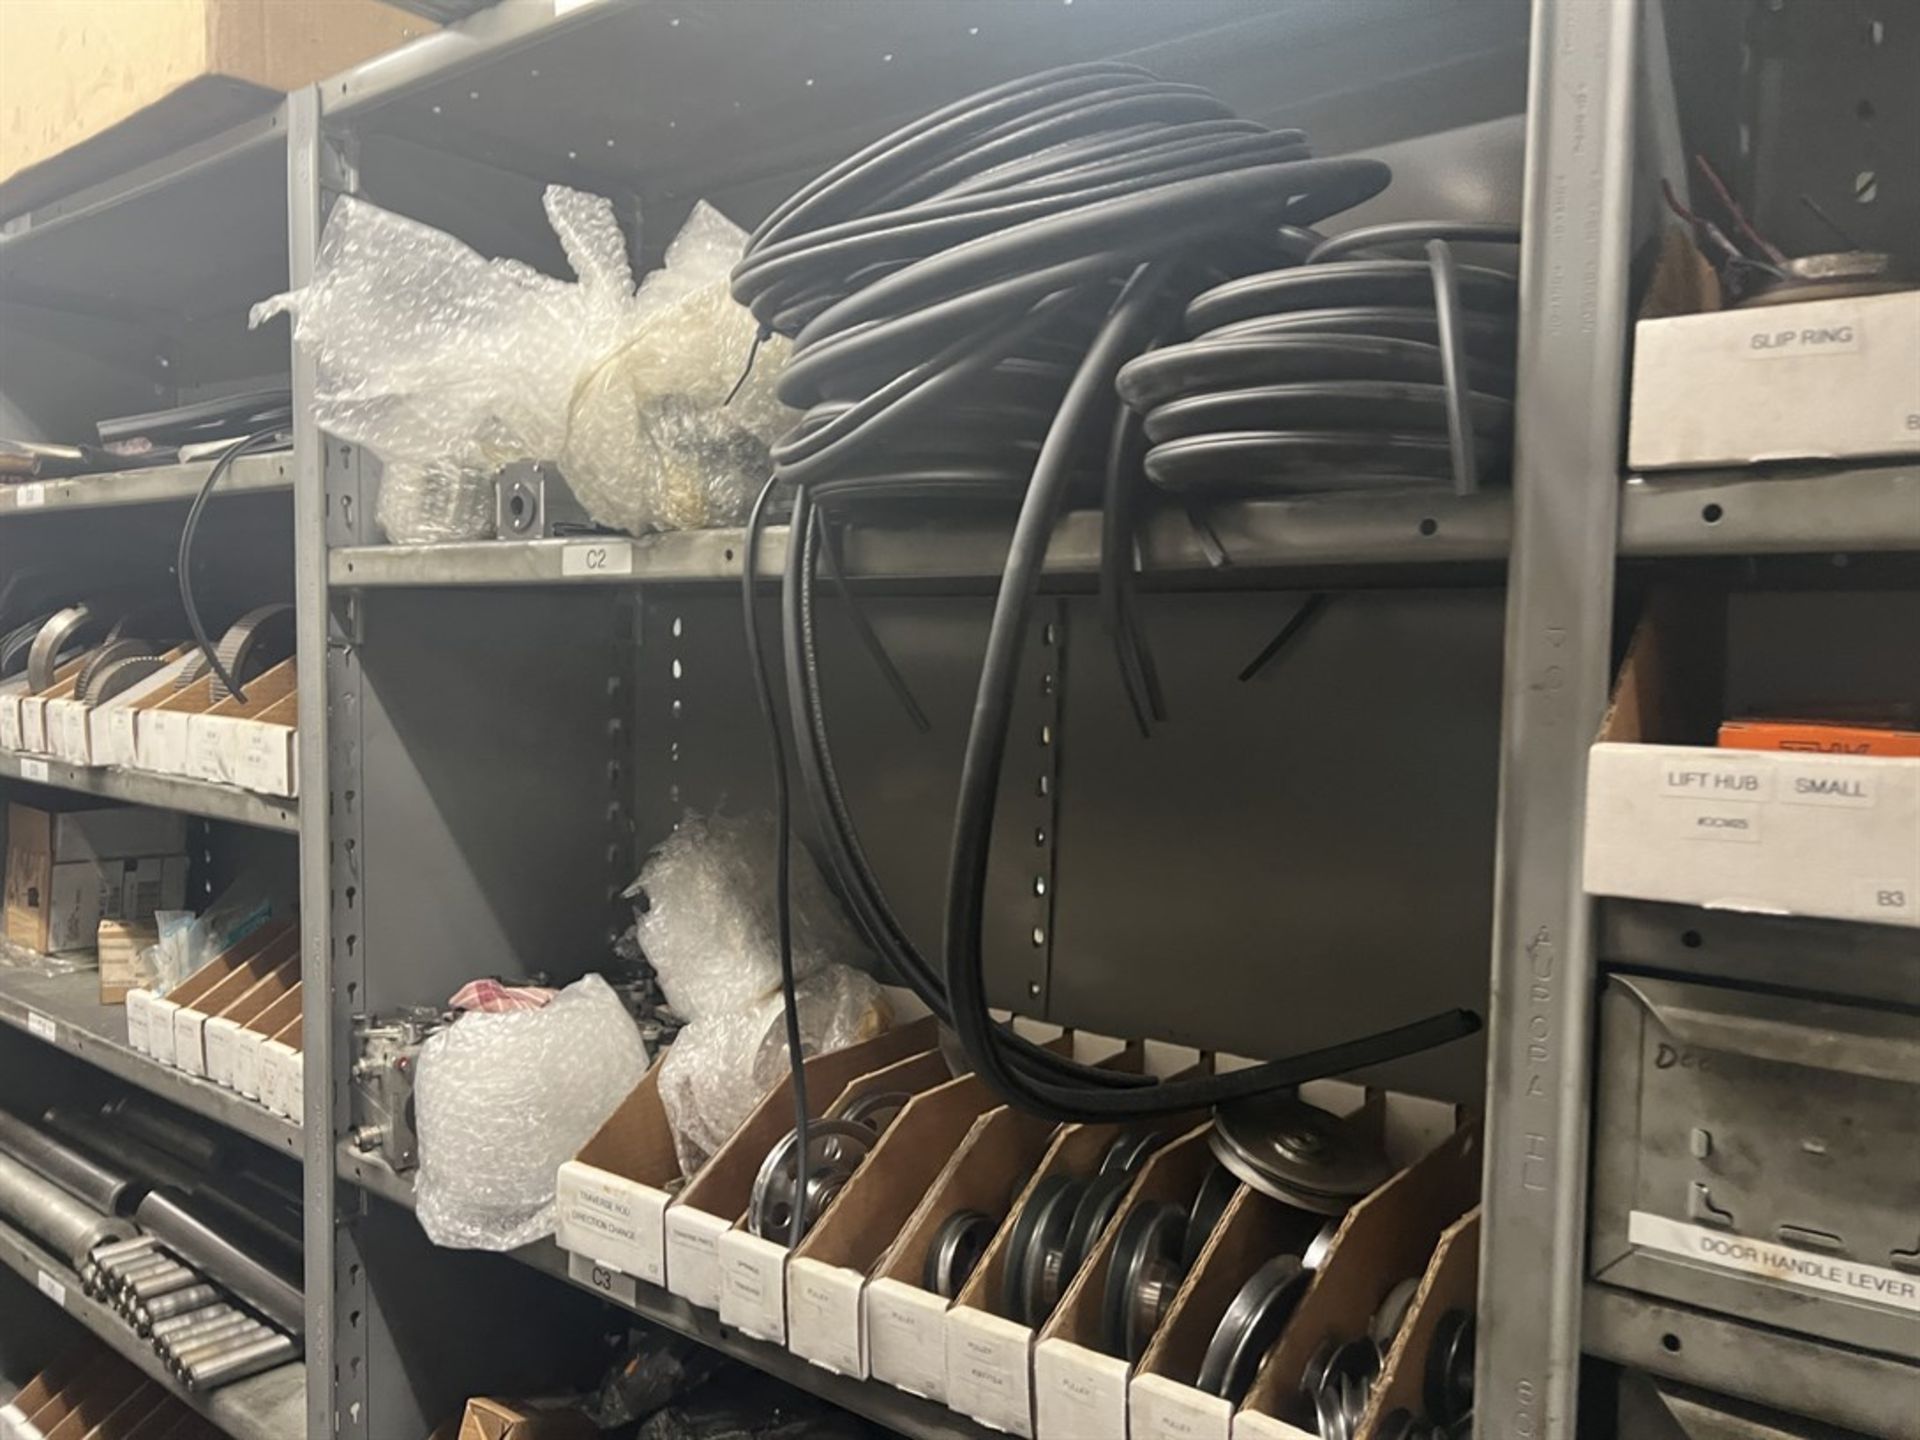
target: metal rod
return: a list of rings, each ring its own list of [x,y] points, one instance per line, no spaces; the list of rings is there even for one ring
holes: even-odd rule
[[[203,1364],[212,1359],[276,1336],[277,1332],[254,1319],[245,1324],[209,1334],[190,1346],[176,1347],[168,1363],[175,1375],[184,1377],[191,1367]]]
[[[164,1343],[156,1345],[156,1351],[172,1363],[178,1363],[182,1357],[196,1353],[205,1346],[221,1341],[233,1335],[263,1327],[255,1316],[237,1311],[221,1320],[212,1321],[197,1329],[180,1332],[167,1338]]]
[[[9,1155],[0,1154],[0,1214],[54,1251],[78,1270],[97,1246],[129,1237],[132,1227],[92,1209]]]
[[[172,1293],[198,1287],[202,1278],[188,1266],[176,1264],[171,1270],[149,1275],[131,1284],[130,1289],[132,1297],[137,1301],[156,1299]]]
[[[136,1212],[141,1226],[160,1237],[166,1246],[209,1278],[222,1285],[292,1335],[302,1334],[304,1319],[301,1288],[228,1240],[185,1206],[182,1197],[156,1189],[143,1200]]]
[[[235,1320],[252,1318],[231,1305],[219,1305],[195,1314],[191,1324],[182,1325],[154,1337],[154,1347],[163,1357],[171,1354],[178,1348],[192,1343],[198,1337],[229,1325]]]
[[[298,1354],[298,1347],[290,1336],[276,1335],[251,1345],[188,1368],[184,1381],[189,1391],[208,1389],[239,1380],[294,1359]]]
[[[216,1300],[182,1308],[167,1316],[153,1318],[148,1334],[157,1343],[194,1325],[236,1313],[231,1305]],[[165,1299],[173,1300],[188,1292],[177,1292]],[[211,1291],[213,1287],[198,1287]]]
[[[82,1202],[106,1215],[122,1212],[134,1183],[129,1175],[111,1170],[10,1113],[0,1110],[0,1148]]]

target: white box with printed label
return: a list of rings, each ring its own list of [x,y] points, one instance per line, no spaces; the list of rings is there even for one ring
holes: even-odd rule
[[[1650,605],[1629,647],[1602,730],[1589,756],[1584,881],[1589,893],[1691,904],[1711,908],[1920,926],[1920,759],[1715,748],[1709,742],[1721,717],[1713,648],[1718,642],[1720,615],[1677,596],[1661,596]]]
[[[556,1239],[561,1248],[629,1276],[660,1286],[667,1282],[665,1217],[673,1192],[682,1178],[672,1135],[659,1094],[660,1066],[655,1065],[572,1159],[560,1165],[556,1179]]]
[[[1920,453],[1920,291],[1911,291],[1644,320],[1636,326],[1628,465],[1643,470],[1801,460],[1902,456]]]

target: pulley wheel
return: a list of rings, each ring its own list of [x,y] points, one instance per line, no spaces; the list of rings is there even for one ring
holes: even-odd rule
[[[1147,1200],[1135,1208],[1122,1223],[1109,1260],[1103,1299],[1103,1337],[1108,1352],[1131,1363],[1140,1360],[1188,1269],[1183,1255],[1188,1217],[1179,1205]]]
[[[1388,1179],[1392,1167],[1380,1145],[1350,1122],[1284,1093],[1255,1097],[1218,1108],[1208,1142],[1216,1158],[1244,1182],[1279,1201],[1319,1214],[1338,1215]]]
[[[1302,1379],[1302,1390],[1314,1406],[1318,1431],[1323,1440],[1354,1440],[1381,1366],[1381,1353],[1370,1339],[1363,1338],[1341,1343],[1329,1341],[1310,1360]]]
[[[1075,1209],[1072,1222],[1069,1226],[1058,1271],[1057,1286],[1047,1298],[1048,1312],[1069,1286],[1096,1242],[1118,1210],[1131,1183],[1131,1176],[1124,1172],[1098,1175],[1088,1183]]]
[[[1112,1141],[1103,1155],[1098,1172],[1102,1176],[1116,1173],[1130,1175],[1138,1171],[1148,1157],[1164,1145],[1169,1137],[1159,1131],[1129,1131],[1118,1136]]]
[[[1427,1414],[1442,1425],[1452,1425],[1470,1416],[1473,1406],[1473,1396],[1476,1326],[1474,1313],[1456,1308],[1445,1313],[1439,1321],[1429,1347],[1423,1391]]]
[[[1240,1184],[1232,1172],[1216,1163],[1208,1172],[1195,1198],[1185,1231],[1182,1252],[1182,1264],[1189,1269],[1197,1260],[1208,1239],[1217,1227]]]
[[[1197,1388],[1228,1400],[1237,1407],[1249,1389],[1266,1354],[1278,1340],[1312,1277],[1296,1256],[1274,1256],[1243,1283],[1223,1315],[1207,1347],[1197,1378]]]
[[[926,1289],[949,1300],[956,1297],[976,1267],[996,1232],[997,1224],[991,1217],[977,1210],[961,1210],[948,1217],[935,1233],[927,1256],[923,1278]]]
[[[1391,1347],[1411,1307],[1420,1282],[1420,1276],[1409,1276],[1393,1286],[1379,1304],[1369,1323],[1369,1336],[1383,1354]]]
[[[913,1097],[910,1092],[881,1092],[864,1096],[848,1104],[844,1109],[833,1113],[833,1117],[866,1126],[876,1135],[883,1133]]]
[[[1086,1184],[1082,1179],[1063,1175],[1050,1175],[1038,1180],[1019,1214],[1010,1238],[1002,1289],[1002,1308],[1006,1316],[1036,1326],[1045,1318],[1044,1297],[1050,1258],[1056,1274],[1067,1233]]]
[[[793,1213],[797,1207],[803,1208],[802,1233],[810,1229],[871,1149],[875,1136],[867,1127],[841,1120],[822,1119],[809,1124],[804,1195],[799,1173],[797,1132],[790,1131],[765,1157],[751,1191],[748,1219],[751,1232],[764,1239],[783,1243],[790,1237]]]

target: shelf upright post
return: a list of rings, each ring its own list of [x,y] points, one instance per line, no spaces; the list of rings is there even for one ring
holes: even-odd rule
[[[1594,964],[1590,905],[1582,891],[1581,864],[1587,750],[1606,702],[1619,496],[1621,419],[1631,237],[1636,43],[1641,0],[1534,0],[1532,21],[1518,346],[1513,535],[1509,575],[1491,999],[1475,1435],[1481,1440],[1574,1440],[1584,1246]]]

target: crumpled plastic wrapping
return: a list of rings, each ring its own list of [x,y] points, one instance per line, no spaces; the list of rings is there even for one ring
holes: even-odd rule
[[[686,1023],[660,1062],[659,1092],[683,1174],[691,1175],[723,1145],[788,1068],[783,1000],[777,992],[745,1010],[723,1012]],[[868,975],[843,964],[827,964],[796,986],[803,1056],[828,1053],[869,1038],[888,1028],[892,1015],[880,986]]]
[[[418,1220],[432,1242],[446,1247],[508,1251],[543,1237],[554,1230],[555,1177],[559,1164],[572,1157],[639,1081],[648,1066],[639,1033],[613,990],[600,976],[590,975],[567,987],[544,1008],[501,1014],[469,1012],[426,1040],[418,1059],[414,1095],[419,1148],[416,1196]]]
[[[739,815],[685,813],[677,829],[650,853],[629,895],[644,891],[647,907],[636,917],[636,936],[670,1006],[688,1022],[750,1008],[780,986],[774,883],[775,822],[769,812]],[[791,866],[793,957],[796,979],[804,979],[831,961],[859,958],[866,950],[803,845],[794,845]]]
[[[768,812],[737,816],[688,812],[674,833],[652,852],[628,895],[644,894],[645,905],[636,918],[636,936],[672,1009],[686,1021],[661,1062],[660,1093],[683,1172],[691,1174],[722,1145],[787,1068],[774,892],[774,819]],[[886,1029],[890,1016],[881,988],[865,973],[842,962],[861,959],[868,953],[806,851],[796,843],[792,856],[792,939],[803,1055],[826,1053]]]
[[[728,274],[743,250],[746,234],[702,201],[667,250],[666,263],[635,288],[624,234],[607,199],[552,185],[545,192],[545,211],[577,280],[563,282],[515,260],[487,259],[450,235],[350,196],[337,201],[322,235],[312,284],[253,306],[251,324],[291,312],[295,341],[316,360],[315,420],[328,433],[371,450],[384,466],[377,517],[392,541],[428,543],[485,537],[493,530],[491,476],[501,465],[520,460],[556,462],[585,510],[600,524],[633,532],[739,523],[768,471],[768,447],[793,418],[772,394],[787,348],[776,336],[760,346],[751,374],[731,404],[725,402],[754,348],[755,322],[728,292]]]

